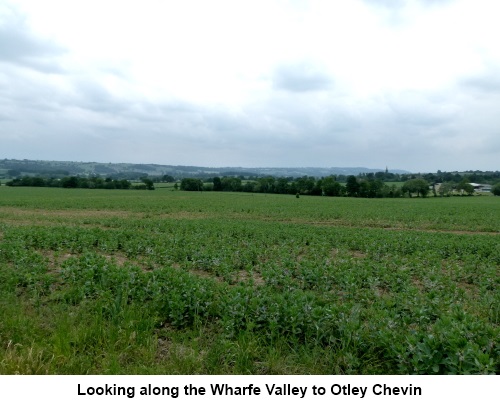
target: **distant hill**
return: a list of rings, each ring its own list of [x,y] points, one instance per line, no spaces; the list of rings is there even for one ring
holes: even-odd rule
[[[170,175],[177,179],[185,177],[207,177],[231,175],[240,176],[262,176],[269,175],[279,177],[296,177],[307,176],[322,177],[330,175],[357,175],[361,173],[373,173],[385,171],[385,169],[378,169],[362,167],[339,167],[321,168],[317,167],[261,168],[226,167],[206,167],[152,164],[112,163],[56,161],[2,159],[0,163],[0,177],[15,177],[25,175],[37,175],[47,177],[82,176],[100,176],[119,177],[132,179],[147,176],[157,176]],[[409,174],[408,170],[390,170],[391,173],[400,174]]]

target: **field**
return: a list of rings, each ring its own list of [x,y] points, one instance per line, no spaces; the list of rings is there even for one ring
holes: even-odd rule
[[[361,199],[232,193],[182,192],[164,188],[148,191],[11,188],[1,186],[0,197],[0,374],[429,374],[500,373],[500,197],[374,199]]]

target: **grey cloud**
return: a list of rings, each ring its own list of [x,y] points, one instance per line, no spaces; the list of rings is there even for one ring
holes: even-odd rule
[[[337,104],[328,109],[319,120],[319,124],[320,126],[326,134],[342,134],[358,130],[360,128],[362,120],[360,116],[360,111],[352,107],[345,107],[340,103]]]
[[[72,104],[80,108],[91,110],[97,112],[120,113],[127,109],[128,107],[126,102],[115,97],[102,85],[95,80],[81,79],[76,81],[73,87],[74,97],[72,97]]]
[[[40,81],[32,71],[21,70],[12,66],[5,65],[0,73],[0,106],[4,113],[7,112],[11,118],[18,116],[22,119],[21,109],[24,113],[33,112],[40,113],[53,111],[59,109],[65,102],[63,95],[50,81]]]
[[[214,131],[219,133],[221,135],[229,133],[237,132],[241,132],[244,127],[245,129],[245,116],[237,116],[233,114],[222,111],[217,111],[213,112],[209,112],[204,119],[206,125]]]
[[[459,84],[462,90],[470,91],[471,90],[476,91],[482,93],[500,93],[500,74],[498,69],[489,68],[486,72],[474,76],[470,76],[462,79]]]
[[[158,102],[152,102],[140,99],[123,101],[125,110],[122,114],[125,116],[131,126],[139,128],[148,128],[147,131],[155,134],[155,136],[184,136],[191,137],[195,133],[206,126],[204,122],[206,112],[199,106],[178,100]]]
[[[60,89],[52,89],[51,99],[53,104],[57,104],[61,108],[66,107],[70,107],[88,111],[96,114],[122,116],[132,121],[159,122],[167,120],[174,116],[184,116],[188,113],[195,113],[198,111],[195,106],[185,102],[177,101],[155,103],[142,99],[141,96],[124,98],[115,94],[107,89],[105,77],[81,77],[68,75],[66,77],[71,85],[64,90]],[[38,86],[31,87],[33,95],[50,92],[46,87],[38,85]]]
[[[331,78],[314,65],[306,62],[292,64],[280,66],[276,69],[272,78],[273,86],[275,89],[284,90],[292,92],[304,92],[326,90],[330,88],[333,82]]]
[[[10,10],[3,22],[0,22],[0,62],[15,64],[44,73],[60,73],[63,71],[57,60],[57,58],[65,53],[64,49],[58,45],[48,40],[43,40],[36,37],[32,34],[23,17],[16,11]]]
[[[403,124],[419,126],[436,126],[443,125],[453,120],[458,112],[458,107],[452,102],[450,98],[443,95],[435,95],[411,91],[405,91],[399,93],[386,95],[386,104],[392,111],[394,120]]]

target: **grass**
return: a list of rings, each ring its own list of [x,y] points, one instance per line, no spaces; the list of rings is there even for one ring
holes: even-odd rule
[[[500,369],[500,248],[500,199],[492,197],[365,200],[361,199],[228,193],[173,192],[169,189],[147,191],[0,188],[0,374],[433,374],[498,373]]]

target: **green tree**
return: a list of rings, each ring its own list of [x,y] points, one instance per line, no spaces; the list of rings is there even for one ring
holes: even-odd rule
[[[459,189],[462,196],[464,192],[468,195],[472,195],[474,192],[474,187],[471,185],[469,180],[468,177],[463,177],[456,187],[458,191]]]
[[[242,181],[240,178],[234,177],[223,177],[221,181],[222,185],[222,190],[225,191],[241,191],[242,187]]]
[[[358,196],[360,186],[355,176],[351,175],[347,177],[346,186],[346,192],[348,196],[353,197]]]
[[[274,193],[275,182],[275,178],[272,176],[266,176],[268,177],[263,177],[258,179],[259,186],[258,188],[259,192],[264,193]]]
[[[471,183],[467,183],[463,185],[463,189],[466,194],[470,196],[474,194],[475,189],[473,188],[475,187],[470,184]]]
[[[409,197],[411,197],[413,193],[417,193],[417,197],[421,196],[426,197],[430,191],[428,182],[420,177],[416,179],[412,179],[407,181],[403,184],[402,189],[403,193],[408,192]]]
[[[47,184],[45,184],[45,180],[43,178],[36,176],[32,178],[32,186],[37,187],[43,187]]]
[[[500,196],[500,183],[496,184],[496,185],[492,187],[492,193],[496,196]]]
[[[147,189],[149,190],[153,190],[155,189],[154,184],[152,180],[148,178],[143,178],[141,179],[144,184],[145,184]]]
[[[369,196],[372,198],[378,198],[385,197],[388,192],[384,182],[382,180],[378,179],[373,179],[375,180],[370,181],[370,187]]]
[[[361,179],[358,184],[359,185],[358,190],[358,196],[361,197],[370,197],[370,193],[369,195],[370,189],[370,185],[369,181],[365,179]]]
[[[289,192],[288,180],[286,178],[282,177],[280,179],[279,177],[275,183],[275,192],[279,194],[285,194]]]
[[[248,181],[242,185],[242,191],[247,192],[254,192],[258,186],[258,184],[254,181]]]
[[[299,192],[304,195],[307,194],[311,194],[316,184],[315,178],[311,176],[302,176],[304,177],[297,178],[295,182],[297,192]]]
[[[202,180],[198,179],[190,178],[183,178],[181,182],[180,189],[186,191],[201,191],[203,187],[203,183]]]
[[[70,176],[72,177],[64,177],[61,181],[61,186],[64,188],[77,188],[78,186],[78,178],[74,176]]]
[[[387,191],[385,196],[393,198],[402,196],[402,192],[401,188],[396,186],[397,185],[392,184],[389,188],[389,186],[385,186]]]
[[[131,188],[131,184],[130,181],[123,179],[124,180],[120,180],[121,188],[124,189],[129,189]]]
[[[329,196],[339,196],[340,194],[341,187],[340,183],[337,182],[333,176],[329,176],[322,179],[321,185],[322,189],[324,195]]]
[[[221,191],[223,190],[222,183],[220,177],[214,177],[213,180],[213,191]]]
[[[445,182],[441,184],[438,190],[438,193],[441,197],[446,196],[448,197],[452,195],[454,187],[454,184],[451,182]]]

